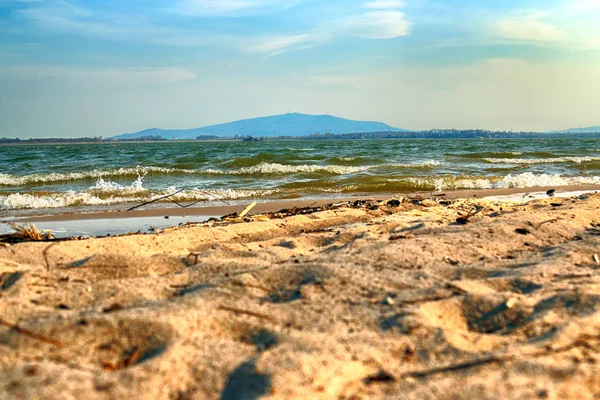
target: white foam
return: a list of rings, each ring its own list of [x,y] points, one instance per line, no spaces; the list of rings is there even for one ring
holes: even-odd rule
[[[99,192],[94,189],[83,192],[70,191],[45,195],[38,195],[26,193],[16,193],[6,196],[0,196],[0,209],[4,210],[17,209],[38,209],[61,208],[72,206],[90,206],[109,205],[136,202],[141,202],[153,200],[175,192],[175,187],[168,190],[151,193],[145,189],[137,191],[133,190],[122,192],[117,191],[108,196],[106,191]],[[170,197],[174,200],[182,202],[189,201],[207,201],[232,200],[264,196],[278,192],[271,189],[259,190],[213,189],[208,190],[198,189],[189,189]],[[110,182],[108,186],[112,188]]]
[[[600,161],[600,157],[588,156],[579,157],[573,156],[568,157],[543,158],[541,159],[530,159],[518,158],[514,159],[510,158],[485,158],[484,160],[491,163],[498,164],[540,164],[561,163],[565,163],[570,162],[579,164],[587,162]]]
[[[562,177],[559,175],[544,174],[536,175],[530,172],[515,175],[510,174],[500,181],[495,183],[495,187],[500,188],[523,188],[532,187],[555,186],[583,185],[588,184],[600,184],[600,177],[596,176],[592,177],[578,176],[580,177]]]
[[[59,208],[70,206],[93,205],[107,205],[128,202],[131,198],[118,197],[114,197],[107,199],[103,199],[88,193],[69,191],[69,192],[38,196],[27,194],[15,193],[4,197],[0,197],[0,209],[36,209]]]
[[[273,163],[263,162],[254,166],[248,167],[244,167],[238,170],[232,171],[210,169],[203,171],[210,174],[229,175],[275,174],[280,175],[296,173],[313,173],[324,172],[339,175],[353,174],[379,168],[389,167],[404,168],[429,168],[438,166],[443,164],[435,160],[429,160],[422,163],[412,164],[385,164],[377,165],[355,166],[327,165],[286,165],[278,163]]]
[[[285,150],[292,151],[301,151],[305,152],[309,151],[313,151],[316,149],[312,148],[288,148]]]
[[[56,173],[37,174],[18,176],[0,173],[0,185],[7,186],[17,186],[36,183],[43,183],[72,181],[97,178],[102,178],[122,176],[143,176],[149,173],[162,173],[167,174],[171,173],[194,174],[201,173],[201,171],[184,169],[178,169],[148,166],[139,166],[132,168],[122,168],[106,170],[97,170],[82,172]]]
[[[412,177],[406,178],[406,181],[413,183],[418,187],[435,187],[436,191],[459,189],[490,189],[523,188],[554,186],[564,186],[594,184],[600,184],[600,177],[596,176],[588,177],[563,177],[559,175],[541,174],[537,175],[529,172],[518,174],[510,174],[502,178],[466,177],[455,177],[451,176],[439,177]],[[405,179],[397,179],[393,181],[402,181]]]
[[[107,181],[102,178],[98,178],[96,184],[88,189],[90,192],[97,193],[109,193],[132,194],[147,191],[143,186],[143,176],[138,176],[136,180],[132,184],[128,186],[124,186],[118,183],[110,181]]]
[[[257,165],[249,167],[244,167],[235,171],[218,170],[210,169],[204,171],[207,173],[215,174],[242,175],[265,174],[279,174],[302,173],[306,173],[327,172],[340,175],[348,174],[352,174],[368,170],[371,167],[365,166],[360,167],[354,166],[348,166],[330,165],[326,166],[314,165],[286,165],[274,163],[263,162]]]
[[[419,164],[415,164],[412,166],[425,167],[432,167],[441,166],[442,164],[442,162],[435,160],[428,160],[423,163]]]
[[[81,172],[36,174],[21,176],[0,173],[0,186],[19,186],[31,184],[63,182],[91,179],[98,179],[96,190],[120,190],[116,183],[110,183],[105,179],[113,177],[137,176],[142,178],[148,174],[156,173],[165,174],[178,174],[201,175],[205,174],[230,175],[277,174],[308,173],[325,172],[338,175],[353,174],[376,168],[386,167],[409,168],[430,168],[442,165],[441,161],[433,160],[428,160],[422,163],[408,164],[391,164],[356,166],[324,165],[286,165],[278,163],[263,162],[254,166],[246,167],[236,170],[207,169],[203,170],[182,169],[146,166],[139,166],[131,168],[123,168],[104,170],[96,170]],[[354,157],[340,158],[345,161],[352,161]]]

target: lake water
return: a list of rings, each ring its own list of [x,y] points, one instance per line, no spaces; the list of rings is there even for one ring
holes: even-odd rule
[[[523,188],[539,186],[558,186],[600,183],[600,139],[500,139],[430,140],[415,140],[297,141],[235,142],[185,142],[93,144],[0,146],[0,212],[4,215],[17,215],[24,212],[58,212],[66,209],[91,210],[110,208],[120,209],[181,190],[173,199],[181,203],[201,202],[197,205],[247,202],[251,199],[274,200],[298,198],[313,198],[423,191],[436,191],[458,189]]]

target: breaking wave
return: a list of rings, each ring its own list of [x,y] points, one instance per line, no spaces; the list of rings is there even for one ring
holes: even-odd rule
[[[123,168],[104,170],[95,170],[83,172],[50,173],[44,174],[36,174],[21,176],[17,176],[8,174],[0,173],[0,185],[7,186],[18,186],[30,184],[51,183],[64,182],[91,179],[115,177],[142,176],[155,173],[166,174],[176,173],[183,174],[194,174],[199,172],[195,170],[178,169],[148,166],[145,167],[139,166],[131,168]]]
[[[411,177],[398,179],[397,181],[401,181],[405,180],[413,184],[416,189],[433,189],[439,191],[445,190],[468,189],[494,189],[517,188],[527,188],[551,186],[564,186],[579,185],[600,184],[600,176],[581,177],[564,177],[559,175],[541,174],[538,175],[528,172],[520,174],[510,174],[504,177],[460,177],[454,176],[432,177]]]
[[[491,163],[498,164],[541,164],[564,163],[574,163],[579,164],[589,162],[593,162],[600,161],[600,157],[590,156],[583,156],[579,157],[573,156],[566,157],[543,158],[537,159],[515,158],[484,158],[484,161]]]
[[[0,197],[0,210],[35,209],[62,208],[72,206],[97,206],[150,201],[167,195],[176,192],[177,188],[172,187],[165,190],[151,191],[143,187],[143,178],[139,177],[131,185],[125,186],[99,178],[95,185],[84,191],[73,191],[50,193],[46,192],[30,193],[15,193]],[[169,198],[180,202],[232,200],[266,196],[277,192],[277,189],[265,189],[261,190],[249,189],[205,189],[193,188],[184,190]]]
[[[263,162],[257,165],[249,167],[244,167],[240,169],[231,171],[210,169],[205,171],[207,173],[225,175],[251,175],[260,174],[269,175],[267,174],[277,175],[299,173],[328,173],[338,175],[354,174],[378,168],[392,167],[401,168],[430,168],[442,165],[440,161],[430,160],[422,163],[412,164],[388,164],[357,166],[329,165],[286,165],[278,163],[271,163]]]
[[[19,176],[0,173],[0,186],[21,186],[35,184],[53,183],[75,181],[90,179],[101,179],[122,177],[143,176],[155,174],[173,175],[280,175],[298,173],[327,173],[337,175],[354,174],[373,169],[385,167],[408,168],[432,168],[443,164],[437,160],[429,160],[422,163],[388,164],[357,166],[333,165],[290,165],[277,163],[263,162],[253,166],[244,167],[237,169],[211,169],[199,170],[157,167],[151,166],[102,170],[95,170],[83,172],[54,173]]]

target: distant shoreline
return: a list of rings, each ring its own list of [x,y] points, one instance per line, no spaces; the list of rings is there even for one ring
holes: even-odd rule
[[[413,137],[406,134],[390,136],[370,136],[374,133],[366,133],[364,134],[343,134],[328,136],[316,137],[312,136],[290,137],[261,137],[260,140],[249,141],[247,142],[276,141],[321,141],[332,140],[336,141],[357,140],[413,140],[417,139],[472,140],[485,140],[520,139],[524,140],[531,139],[600,139],[600,133],[590,133],[574,134],[564,133],[558,134],[554,133],[550,134],[540,133],[506,135],[500,133],[487,136],[455,136],[448,134],[441,134],[438,136],[415,133]],[[64,140],[48,141],[48,139],[31,139],[7,142],[0,142],[0,147],[13,146],[42,145],[75,145],[90,144],[103,145],[154,143],[206,143],[239,142],[248,141],[241,138],[220,138],[218,139],[193,139],[137,140],[114,140],[108,139],[100,141],[94,140],[87,141],[83,140],[79,141]]]
[[[153,141],[137,140],[122,140],[116,141],[108,140],[100,142],[96,141],[75,141],[77,142],[67,141],[63,142],[59,141],[53,142],[39,141],[39,142],[34,139],[28,140],[21,140],[20,142],[0,143],[0,147],[13,146],[42,145],[52,146],[53,145],[80,145],[87,144],[102,145],[125,144],[132,143],[130,144],[153,143],[184,143],[207,142],[241,142],[241,139],[227,139],[196,140],[198,139],[169,140],[157,140]]]

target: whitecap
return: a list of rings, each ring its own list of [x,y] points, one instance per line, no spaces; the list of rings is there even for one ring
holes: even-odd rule
[[[485,158],[484,160],[490,163],[499,164],[539,164],[562,163],[566,163],[568,162],[580,164],[582,163],[589,162],[600,161],[600,157],[586,156],[576,157],[578,156],[567,156],[569,157],[564,157],[544,158],[540,159],[508,158]]]

